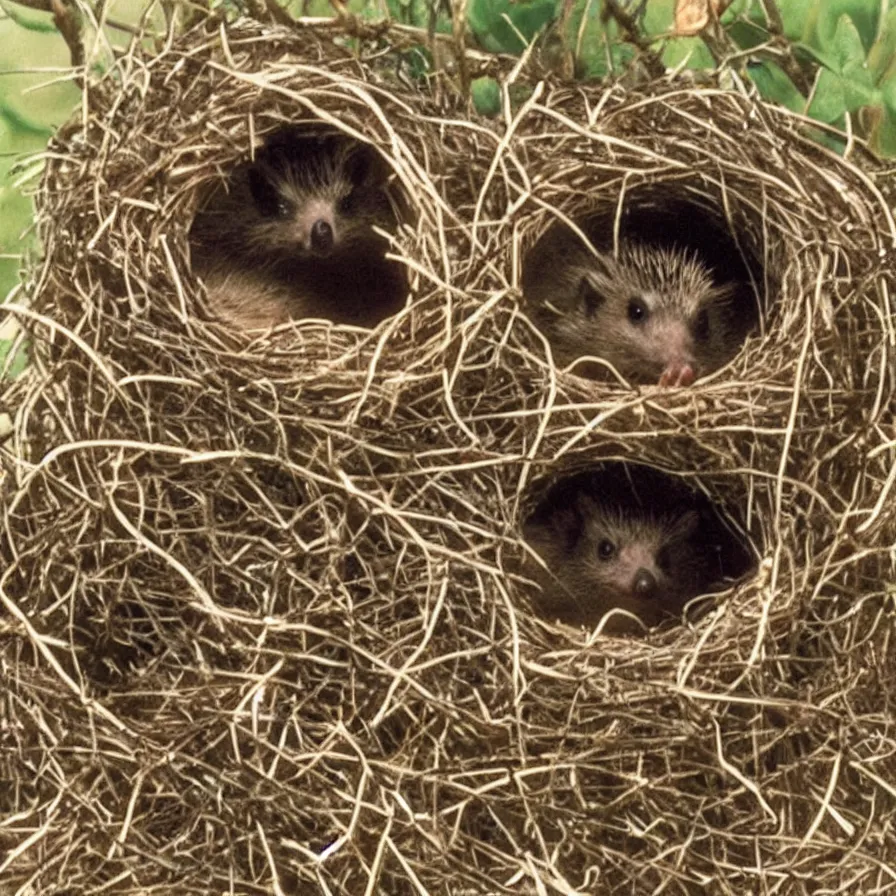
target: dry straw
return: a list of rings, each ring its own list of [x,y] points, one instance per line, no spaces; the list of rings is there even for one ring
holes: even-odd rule
[[[28,307],[14,311],[31,335],[33,366],[1,399],[14,410],[15,432],[4,448],[1,554],[0,876],[3,894],[606,894],[885,893],[896,881],[893,600],[895,224],[882,194],[889,181],[812,143],[808,122],[734,92],[669,79],[642,90],[538,84],[499,121],[482,123],[408,87],[385,34],[353,57],[324,29],[277,30],[248,23],[228,29],[204,24],[182,39],[126,54],[49,148],[38,208],[46,259],[30,274]],[[391,163],[412,211],[393,248],[412,272],[414,304],[372,333],[305,322],[251,342],[216,325],[188,265],[187,229],[201,196],[282,121],[323,120],[377,145]],[[613,227],[734,233],[768,307],[763,330],[730,366],[688,390],[629,389],[553,370],[545,342],[525,317],[518,292],[522,255],[557,216],[593,215]],[[518,568],[520,519],[553,476],[604,459],[639,460],[680,475],[721,505],[756,557],[757,571],[684,626],[626,639],[587,633],[537,619]]]

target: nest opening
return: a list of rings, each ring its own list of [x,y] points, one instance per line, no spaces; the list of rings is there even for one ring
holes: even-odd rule
[[[726,365],[740,354],[749,335],[762,334],[770,276],[760,259],[768,255],[767,246],[756,243],[746,220],[739,226],[706,196],[695,197],[696,186],[677,182],[635,186],[589,207],[556,207],[559,219],[550,223],[523,257],[521,285],[532,315],[553,346],[555,357],[564,367],[575,361],[578,374],[595,379],[621,376],[631,384],[657,382],[665,386],[687,386]],[[600,363],[581,359],[594,356]]]
[[[716,283],[737,283],[740,287],[736,300],[748,313],[750,330],[759,325],[770,295],[762,259],[768,254],[765,245],[754,245],[752,235],[725,218],[723,208],[707,196],[696,198],[684,184],[678,184],[674,190],[668,185],[643,186],[626,191],[621,209],[611,208],[593,211],[582,218],[579,224],[599,249],[612,250],[615,238],[661,247],[679,247],[694,253],[711,270]]]
[[[204,283],[207,304],[218,318],[237,332],[268,329],[289,321],[314,318],[372,328],[404,307],[408,292],[408,272],[401,262],[387,257],[399,227],[410,224],[407,200],[382,152],[371,143],[350,137],[337,128],[305,123],[280,126],[266,135],[263,144],[252,152],[252,159],[236,164],[205,198],[193,220],[190,231],[192,270]]]
[[[639,617],[643,625],[633,628],[610,624],[605,630],[622,634],[644,633],[644,625],[660,624],[667,628],[681,622],[683,609],[688,620],[695,621],[712,605],[706,598],[729,589],[755,574],[757,552],[745,536],[742,511],[717,503],[679,477],[645,464],[607,461],[559,478],[554,477],[532,483],[530,509],[520,526],[525,539],[544,563],[534,576],[542,592],[533,596],[532,607],[546,618],[595,625],[606,612],[619,608]]]

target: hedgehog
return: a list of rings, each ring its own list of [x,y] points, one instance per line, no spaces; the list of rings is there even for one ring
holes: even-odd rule
[[[680,617],[684,606],[694,598],[717,589],[724,578],[717,533],[694,494],[681,487],[663,485],[663,479],[652,472],[636,476],[604,472],[578,474],[557,483],[523,525],[523,538],[541,561],[530,560],[530,573],[542,590],[536,604],[542,614],[569,624],[593,626],[609,611],[617,609],[632,615],[612,614],[603,630],[614,633],[628,633],[638,628],[632,616],[649,628]]]
[[[295,125],[276,132],[256,155],[255,160],[236,169],[227,184],[214,191],[195,218],[190,235],[193,271],[204,281],[213,313],[234,327],[266,328],[293,318],[319,317],[338,322],[371,327],[402,308],[407,292],[407,275],[401,263],[385,258],[390,243],[379,231],[391,232],[400,221],[388,184],[388,167],[376,148],[335,132],[315,132]]]
[[[742,285],[736,282],[716,283],[710,269],[695,251],[675,245],[661,246],[629,239],[620,241],[615,252],[598,250],[569,233],[560,252],[538,252],[524,273],[523,293],[533,309],[533,317],[550,342],[555,360],[564,367],[583,357],[597,357],[631,383],[685,386],[725,365],[737,354],[755,323],[754,305],[745,301]],[[591,364],[580,369],[593,378],[605,378],[607,366]]]

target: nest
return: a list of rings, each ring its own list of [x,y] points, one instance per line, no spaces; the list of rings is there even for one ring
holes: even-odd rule
[[[875,892],[891,883],[895,865],[892,617],[894,260],[896,227],[882,195],[888,184],[809,140],[806,121],[737,93],[669,80],[638,90],[539,83],[504,123],[480,122],[404,84],[386,35],[350,54],[327,30],[276,30],[246,22],[227,31],[205,25],[152,53],[134,50],[50,147],[38,205],[46,258],[30,277],[30,306],[16,311],[32,341],[32,368],[3,398],[15,411],[15,433],[4,449],[0,582],[3,688],[0,781],[2,876],[11,893],[614,893]],[[372,332],[303,321],[251,341],[216,324],[189,266],[188,230],[201,196],[279,125],[319,120],[375,145],[392,166],[413,212],[391,247],[410,271],[412,303]],[[751,276],[764,324],[730,366],[688,389],[629,388],[554,369],[546,342],[526,316],[519,289],[525,253],[561,218],[639,232],[692,227]],[[754,559],[754,570],[699,620],[630,638],[588,632],[539,618],[521,567],[520,523],[557,478],[607,460],[644,463],[679,478],[716,505]]]

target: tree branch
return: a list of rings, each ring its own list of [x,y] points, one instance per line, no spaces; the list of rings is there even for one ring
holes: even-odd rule
[[[623,40],[635,46],[643,55],[646,69],[652,78],[660,78],[665,74],[666,70],[661,58],[652,48],[649,41],[645,40],[634,17],[622,7],[618,0],[605,0],[601,16],[605,21],[611,19],[615,21],[620,29],[620,35]]]

